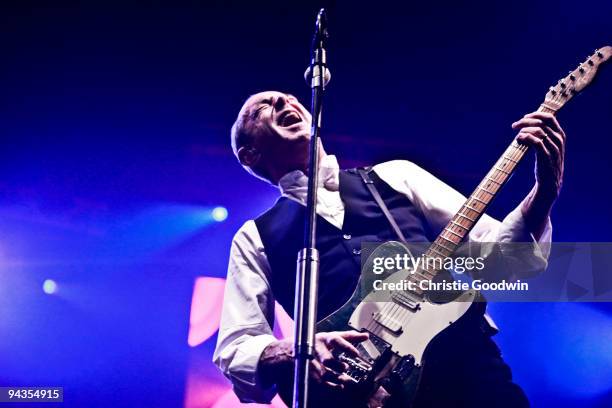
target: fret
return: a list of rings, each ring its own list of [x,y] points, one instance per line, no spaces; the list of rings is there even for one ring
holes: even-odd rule
[[[444,239],[446,241],[451,243],[456,246],[457,244],[457,243],[447,238],[442,235],[440,235],[440,238]]]
[[[459,223],[458,223],[453,220],[450,221],[450,222],[455,225],[465,230],[467,229],[467,228]]]
[[[416,268],[416,271],[418,271],[421,278],[418,280],[428,280],[427,275],[435,276],[435,269],[434,271],[430,271],[423,266],[418,266],[420,267]]]
[[[415,271],[415,272],[409,275],[413,278],[412,281],[418,284],[421,281],[426,281],[430,280],[435,276],[436,272],[434,271],[428,271],[422,267],[418,267]]]
[[[475,222],[475,219],[473,219],[465,215],[460,212],[457,215],[469,220],[470,221],[473,223]]]
[[[429,277],[422,274],[418,271],[415,271],[415,272],[411,274],[414,278],[415,277],[419,278],[419,280],[427,280],[431,279]],[[436,274],[432,273],[429,273],[428,271],[428,275],[432,275],[432,277]],[[420,268],[419,269],[420,271],[424,271],[424,269]]]
[[[440,243],[435,242],[431,245],[435,245],[435,246],[443,249],[441,250],[449,253],[443,255],[446,257],[453,253],[454,249],[450,249],[440,244]],[[438,252],[441,252],[437,250],[435,250]]]
[[[480,214],[480,211],[475,208],[471,207],[468,203],[465,203],[464,206],[465,207]]]
[[[472,223],[461,218],[457,216],[455,216],[452,220],[453,223],[458,226],[464,229],[468,229],[471,228],[473,223]]]
[[[481,203],[486,205],[488,203],[478,198],[474,195],[473,194],[471,198],[477,201],[481,202]]]
[[[439,269],[442,269],[444,262],[444,258],[437,258],[431,257],[427,259],[436,259],[440,261],[436,262],[425,262],[423,266],[418,268],[420,270],[425,272],[425,273],[433,278],[436,274]],[[437,266],[441,266],[438,269]]]
[[[453,231],[447,227],[446,226],[445,230],[460,238],[463,238],[463,235],[460,234]]]
[[[508,149],[508,150],[513,149],[516,151],[516,150],[521,151],[522,147],[521,146],[523,145],[519,144],[515,139],[510,145]]]
[[[509,156],[503,156],[506,158],[515,163],[518,163],[518,161],[520,158],[520,151],[518,155],[516,150],[512,152],[511,153]]]
[[[511,145],[511,148],[514,148],[514,151],[512,153],[512,158],[516,160],[517,162],[521,159],[524,154],[526,150],[521,146],[523,145]]]
[[[436,253],[437,254],[445,258],[449,255],[447,255],[443,254],[432,248],[429,249],[429,250]]]
[[[497,166],[494,166],[494,169],[503,173],[507,175],[510,175],[510,172],[508,172],[502,169]]]
[[[495,195],[495,193],[488,190],[484,188],[479,186],[478,189],[479,189],[488,193],[489,194],[493,195],[491,196]]]
[[[494,183],[501,186],[503,184],[494,179],[488,176],[486,176],[486,179],[493,182]]]
[[[518,164],[518,161],[511,158],[505,155],[501,157],[503,157],[503,158],[512,162],[516,164],[517,162]]]
[[[454,249],[448,248],[436,240],[434,243],[436,245],[442,248],[443,248],[451,253],[455,250]],[[451,240],[450,242],[452,242]],[[454,242],[453,243],[454,245]]]

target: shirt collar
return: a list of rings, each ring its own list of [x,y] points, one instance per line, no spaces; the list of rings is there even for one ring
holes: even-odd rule
[[[319,177],[318,184],[326,189],[330,191],[339,191],[339,166],[336,157],[333,155],[326,155],[321,160],[319,166]],[[307,189],[308,177],[300,170],[295,170],[286,174],[279,179],[278,185],[282,194],[292,196],[303,193]]]

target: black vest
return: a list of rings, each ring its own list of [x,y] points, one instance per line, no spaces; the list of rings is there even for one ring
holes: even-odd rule
[[[342,231],[317,215],[317,246],[320,256],[320,269],[318,303],[318,320],[328,315],[340,307],[349,298],[357,284],[360,273],[360,264],[361,242],[373,242],[397,239],[388,221],[366,187],[360,176],[355,170],[341,170],[339,176],[339,192],[345,207],[345,213]],[[274,297],[291,316],[293,314],[296,262],[297,254],[303,247],[305,215],[305,207],[291,199],[282,196],[273,207],[255,219],[271,269],[270,281]],[[432,240],[432,235],[422,214],[405,195],[400,194],[383,181],[372,171],[370,175],[376,187],[404,235],[409,242],[427,242]]]

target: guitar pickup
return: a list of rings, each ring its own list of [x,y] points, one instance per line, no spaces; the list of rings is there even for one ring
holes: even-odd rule
[[[402,330],[402,326],[400,322],[393,318],[385,314],[379,313],[381,312],[377,312],[373,314],[373,320],[390,331],[395,334],[399,334]]]
[[[391,298],[394,302],[399,304],[403,306],[412,311],[416,311],[420,309],[420,303],[418,299],[413,296],[407,292],[395,291],[391,293]]]

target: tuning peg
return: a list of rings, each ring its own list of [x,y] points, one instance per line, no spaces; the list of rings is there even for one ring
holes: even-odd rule
[[[581,66],[580,65],[579,70],[580,73],[584,73],[585,71],[585,69]]]
[[[571,81],[575,81],[576,79],[576,77],[572,74],[570,73],[569,77]]]
[[[587,61],[587,63],[591,66],[595,65],[594,64],[594,62],[589,58]]]
[[[553,96],[557,94],[557,91],[552,87],[551,86],[549,90],[550,92]]]
[[[597,49],[596,53],[599,58],[603,58],[604,57],[603,53],[602,53],[598,50]]]
[[[563,82],[560,82],[560,86],[564,89],[565,89],[567,85]]]

